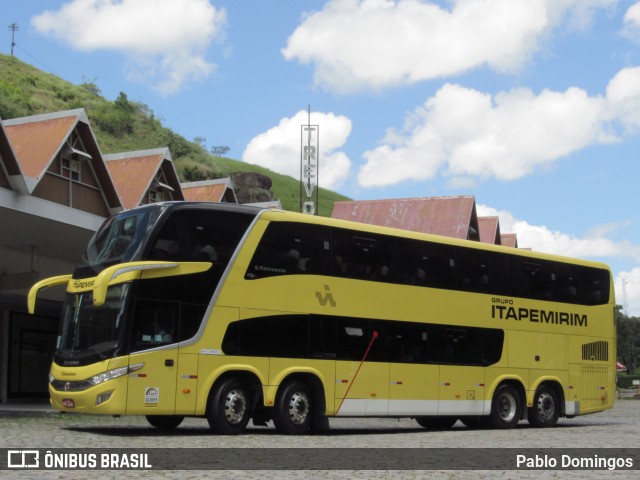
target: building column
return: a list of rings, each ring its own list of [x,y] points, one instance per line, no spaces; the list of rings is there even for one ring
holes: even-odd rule
[[[7,403],[8,395],[8,380],[9,374],[8,369],[9,349],[10,351],[9,338],[9,323],[10,313],[8,309],[2,309],[0,312],[0,403]]]

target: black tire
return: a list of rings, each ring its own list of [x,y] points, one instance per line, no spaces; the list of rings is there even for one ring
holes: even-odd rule
[[[416,417],[417,423],[424,428],[430,430],[446,430],[452,427],[457,421],[457,417],[445,416],[424,416],[420,417]]]
[[[290,435],[300,435],[308,432],[312,424],[313,412],[313,402],[309,387],[305,384],[297,381],[293,381],[285,384],[278,392],[274,408],[273,417],[274,424],[276,428],[280,433]]]
[[[184,419],[184,416],[162,415],[146,415],[146,418],[149,424],[158,429],[163,430],[172,430],[176,428],[181,424]]]
[[[250,390],[244,382],[236,378],[227,378],[217,385],[213,393],[210,398],[207,413],[207,419],[211,429],[214,433],[222,435],[236,435],[243,432],[252,414],[252,404]]]
[[[521,417],[522,406],[518,392],[516,388],[508,384],[504,384],[498,387],[494,394],[491,406],[491,413],[488,419],[488,426],[498,429],[507,429],[514,428],[518,423]]]
[[[330,425],[328,417],[321,415],[316,415],[312,420],[311,427],[311,431],[315,433],[325,433],[330,431]]]
[[[541,428],[550,427],[556,425],[560,412],[560,407],[556,393],[553,389],[542,384],[535,392],[533,407],[528,409],[528,421],[533,426]]]
[[[474,416],[472,417],[460,417],[460,421],[467,427],[473,429],[481,429],[487,426],[487,417],[479,416]]]

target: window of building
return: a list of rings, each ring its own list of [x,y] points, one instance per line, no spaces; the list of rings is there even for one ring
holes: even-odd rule
[[[80,161],[66,158],[63,158],[61,164],[61,175],[66,178],[76,181],[80,181],[81,164]]]
[[[161,202],[165,200],[163,191],[154,190],[150,190],[149,193],[149,202],[152,203]]]

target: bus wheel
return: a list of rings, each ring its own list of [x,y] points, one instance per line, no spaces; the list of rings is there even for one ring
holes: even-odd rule
[[[307,432],[310,428],[312,419],[312,401],[309,388],[303,383],[294,381],[288,383],[283,386],[277,397],[273,415],[273,419],[276,429],[281,433],[290,435],[303,434]]]
[[[251,397],[247,386],[241,381],[235,378],[227,378],[217,385],[210,399],[207,411],[207,419],[211,429],[214,433],[224,435],[236,435],[243,432],[251,416]]]
[[[491,413],[488,420],[488,425],[493,428],[504,429],[514,428],[519,422],[521,415],[521,406],[520,397],[515,387],[507,384],[503,384],[497,389],[493,397],[491,408]]]
[[[161,430],[170,430],[174,429],[180,425],[184,419],[184,416],[161,415],[147,415],[146,418],[150,425]]]
[[[417,423],[424,428],[430,430],[445,430],[450,428],[456,423],[457,419],[456,417],[446,416],[423,416],[421,417],[416,417]]]
[[[535,394],[533,407],[528,409],[528,420],[530,424],[536,427],[548,427],[553,426],[556,424],[559,417],[559,407],[556,394],[552,388],[542,385],[537,390]]]

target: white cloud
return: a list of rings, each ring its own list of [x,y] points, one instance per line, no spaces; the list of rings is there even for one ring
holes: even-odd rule
[[[450,8],[440,7],[434,3],[421,0],[331,0],[319,11],[307,15],[290,37],[282,53],[286,59],[315,65],[314,80],[317,85],[343,93],[365,89],[378,89],[453,75],[482,66],[487,66],[498,71],[516,71],[537,51],[543,38],[568,15],[570,26],[584,28],[588,26],[595,10],[616,4],[616,0],[450,0]]]
[[[623,310],[624,308],[630,316],[640,316],[640,267],[636,267],[628,271],[620,272],[615,278],[616,303],[623,306]]]
[[[580,258],[599,259],[610,257],[628,257],[635,261],[640,263],[640,246],[633,246],[626,242],[614,241],[610,236],[618,229],[628,224],[614,226],[610,225],[594,227],[588,236],[578,237],[561,232],[552,230],[545,226],[533,225],[517,218],[509,211],[495,209],[486,205],[478,204],[477,209],[478,216],[498,216],[500,221],[500,228],[502,233],[513,233],[517,234],[519,248],[530,248],[535,251]]]
[[[551,164],[559,159],[591,144],[614,140],[606,131],[606,122],[611,114],[607,107],[607,102],[601,97],[589,97],[585,91],[574,87],[562,92],[545,90],[536,96],[531,90],[522,88],[500,93],[494,96],[454,84],[446,84],[408,117],[402,132],[390,131],[380,147],[363,153],[366,162],[360,169],[358,180],[360,184],[367,187],[389,185],[406,180],[422,180],[432,178],[446,167],[445,174],[455,178],[472,176],[478,178],[494,177],[503,180],[513,180],[528,174],[541,166]]]
[[[282,119],[278,125],[255,137],[248,144],[242,156],[243,161],[268,168],[276,172],[298,178],[300,177],[301,146],[301,128],[308,123],[308,113],[302,109],[292,117]],[[352,124],[347,117],[330,113],[311,112],[311,125],[319,125],[319,183],[322,188],[334,189],[340,186],[348,175],[351,167],[351,162],[345,153],[339,150],[346,142],[351,132]]]
[[[60,39],[75,49],[88,51],[99,50],[111,50],[123,54],[129,61],[128,67],[130,76],[139,80],[151,82],[158,91],[167,94],[174,93],[190,80],[198,80],[208,77],[215,67],[205,59],[205,52],[212,42],[223,37],[226,23],[226,13],[224,9],[216,9],[206,0],[71,0],[56,11],[46,11],[32,18],[32,24],[39,33]]]
[[[609,83],[607,87],[607,99],[612,118],[616,118],[629,132],[636,132],[640,126],[640,67],[630,67],[623,69],[617,73]]]
[[[499,216],[501,233],[516,233],[518,238],[518,244],[520,248],[530,248],[535,251],[580,258],[586,258],[605,261],[615,258],[626,258],[636,263],[640,263],[640,245],[633,245],[626,241],[615,241],[611,237],[618,229],[627,227],[629,223],[603,225],[594,227],[588,235],[583,238],[552,230],[545,226],[532,225],[525,221],[518,219],[509,211],[500,210],[481,204],[477,204],[477,212],[479,216]],[[640,316],[640,267],[635,267],[628,271],[614,272],[614,282],[616,302],[622,305],[626,302],[629,315]]]
[[[640,42],[640,1],[635,3],[627,9],[624,18],[624,24],[622,32],[626,37],[635,42]]]

